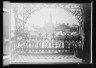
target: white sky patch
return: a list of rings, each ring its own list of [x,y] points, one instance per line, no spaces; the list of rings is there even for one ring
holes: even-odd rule
[[[33,14],[31,16],[27,21],[27,24],[26,22],[25,27],[28,27],[28,30],[32,30],[30,29],[34,30],[32,27],[33,24],[38,26],[42,26],[40,27],[44,26],[45,23],[49,23],[50,21],[50,14],[52,17],[52,23],[56,24],[56,22],[59,23],[65,23],[65,24],[69,23],[69,25],[72,25],[73,23],[77,25],[79,25],[78,20],[75,19],[75,16],[72,16],[72,14],[66,11],[62,8],[43,8]],[[11,11],[11,26],[14,26],[10,28],[12,28],[12,30],[14,30],[15,22],[15,13],[14,15],[13,11]],[[12,9],[11,8],[11,10],[12,10]]]
[[[72,16],[71,13],[70,13],[66,11],[62,8],[45,8],[41,9],[40,11],[38,11],[31,15],[32,16],[28,19],[27,24],[31,25],[30,26],[34,24],[35,25],[42,26],[40,27],[44,26],[45,21],[47,23],[49,23],[50,19],[50,13],[52,16],[52,23],[54,23],[55,24],[57,20],[57,23],[65,23],[65,24],[69,23],[69,25],[72,25],[73,23],[79,25],[78,20],[75,19],[75,16]]]

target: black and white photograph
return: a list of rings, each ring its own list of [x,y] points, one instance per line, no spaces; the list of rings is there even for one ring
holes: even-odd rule
[[[31,3],[33,2],[27,3],[11,2],[7,1],[3,1],[3,66],[14,64],[41,64],[39,65],[46,64],[92,64],[92,10],[93,2],[87,3],[73,3],[75,2],[69,3],[41,3],[43,2],[37,3]]]

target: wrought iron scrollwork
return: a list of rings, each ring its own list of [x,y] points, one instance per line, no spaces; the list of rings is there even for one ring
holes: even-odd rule
[[[74,15],[75,17],[81,25],[82,19],[81,20],[82,16],[82,5],[80,4],[74,4],[76,5],[72,4],[68,6],[70,7],[68,8],[64,8],[64,10],[66,10],[68,12],[72,13],[73,17]],[[77,5],[77,9],[76,7]]]
[[[30,49],[32,49],[36,48],[34,49],[38,48],[36,49],[41,48],[43,49],[41,50],[43,50],[45,46],[45,50],[46,49],[48,50],[47,51],[51,49],[54,48],[54,49],[52,50],[55,51],[59,51],[60,53],[63,48],[63,51],[62,52],[64,52],[64,49],[67,50],[68,50],[69,47],[70,51],[74,50],[74,45],[78,43],[77,47],[79,44],[79,47],[82,43],[81,42],[81,38],[79,41],[75,39],[76,37],[75,38],[70,36],[71,37],[67,36],[66,38],[66,35],[64,36],[59,35],[59,39],[58,36],[56,39],[55,35],[56,37],[55,33],[52,33],[51,35],[51,39],[48,38],[49,34],[48,33],[44,34],[44,35],[40,33],[39,36],[39,38],[36,36],[31,35],[31,37],[28,37],[28,33],[26,32],[22,32],[24,31],[24,27],[23,29],[25,23],[26,23],[28,19],[34,12],[39,10],[39,8],[35,8],[35,9],[31,7],[31,8],[26,7],[28,8],[22,7],[23,10],[21,12],[24,14],[22,15],[23,14],[19,15],[23,18],[21,18],[18,16],[19,12],[18,10],[19,10],[18,8],[20,7],[13,7],[13,10],[15,14],[16,29],[15,32],[16,30],[16,39],[20,39],[21,36],[21,40],[16,40],[17,42],[15,43],[19,45],[17,46],[21,46],[17,48],[23,48],[27,49],[28,52],[28,49],[32,48]],[[72,16],[73,14],[80,23],[82,19],[80,18],[82,17],[80,5],[79,5],[77,8],[75,3],[75,5],[73,4],[69,4],[67,7],[67,4],[66,4],[61,7],[65,9],[63,10],[65,10],[72,13]],[[29,44],[31,44],[31,47],[29,47]],[[57,48],[58,50],[55,50],[54,50],[55,49],[56,49],[57,46]],[[60,5],[57,5],[58,8]],[[31,40],[30,42],[27,40]],[[59,49],[60,48],[61,48],[61,50]],[[38,50],[33,50],[36,51]],[[48,49],[46,48],[50,48]]]

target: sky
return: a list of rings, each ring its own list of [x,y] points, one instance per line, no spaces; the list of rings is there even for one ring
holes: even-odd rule
[[[52,23],[56,24],[56,22],[59,23],[65,23],[65,24],[69,23],[69,25],[72,25],[73,23],[78,25],[78,23],[79,25],[78,20],[75,19],[75,16],[72,16],[72,14],[66,11],[62,8],[41,8],[41,9],[37,11],[33,14],[32,14],[30,18],[28,18],[27,22],[28,23],[24,25],[28,27],[28,29],[32,30],[30,29],[34,29],[32,27],[33,24],[36,25],[43,27],[45,22],[48,23],[50,19],[50,15],[52,15]],[[14,26],[10,28],[14,29],[15,23],[15,17],[13,11],[11,13],[11,26]]]
[[[27,20],[27,24],[26,25],[30,26],[34,24],[35,25],[42,26],[40,27],[44,26],[45,21],[47,23],[48,23],[50,19],[50,15],[52,15],[52,23],[56,24],[56,22],[59,23],[65,23],[65,24],[69,23],[69,25],[72,25],[73,23],[78,25],[79,23],[77,22],[79,21],[75,19],[75,16],[72,16],[71,13],[70,13],[66,11],[62,8],[42,8],[42,9],[38,11],[31,15],[31,17]]]

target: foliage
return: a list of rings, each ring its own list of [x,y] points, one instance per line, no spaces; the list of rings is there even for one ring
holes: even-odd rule
[[[57,28],[56,26],[56,30],[59,31],[66,32],[66,30],[70,32],[74,32],[72,31],[77,32],[77,27],[70,27],[68,23],[66,26],[63,22],[63,24],[60,23],[58,26]]]

